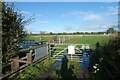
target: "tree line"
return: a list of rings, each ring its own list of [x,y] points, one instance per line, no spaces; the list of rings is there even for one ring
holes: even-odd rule
[[[85,34],[90,35],[98,35],[96,34],[100,35],[98,34],[104,34],[104,35],[117,33],[119,31],[116,31],[112,26],[110,29],[109,27],[106,31],[100,32],[79,32],[67,33],[69,32],[56,33],[52,32],[46,33],[46,31],[40,31],[40,33],[34,33],[30,32],[29,35],[87,35]]]

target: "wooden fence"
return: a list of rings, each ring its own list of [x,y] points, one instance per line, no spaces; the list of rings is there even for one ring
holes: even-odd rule
[[[34,53],[34,50],[40,48],[47,46],[48,46],[48,44],[44,44],[46,45],[37,46],[33,48],[29,49],[31,50],[28,49],[20,50],[20,52],[25,52],[23,51],[29,50],[28,54],[27,52],[26,55],[24,57],[20,57],[20,55],[16,55],[10,59],[10,63],[8,63],[8,65],[3,67],[4,69],[4,67],[8,67],[9,65],[10,70],[10,72],[6,74],[3,74],[3,78],[6,78],[18,72],[22,69],[26,67],[31,64],[36,64],[34,63],[39,62],[49,57],[50,55],[49,56],[49,51],[47,51],[47,53],[39,59],[33,60],[36,58],[33,59],[34,56],[35,58],[36,53]],[[40,52],[39,54],[41,54]]]
[[[31,64],[32,62],[32,50],[28,53],[27,53],[26,57],[28,58],[26,60],[22,59],[19,59],[19,55],[13,58],[11,58],[11,68],[12,72],[16,71],[16,70],[20,69],[20,67],[19,63]]]

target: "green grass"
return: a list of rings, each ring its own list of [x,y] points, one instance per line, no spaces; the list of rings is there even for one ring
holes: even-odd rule
[[[78,35],[58,35],[58,37],[61,37],[59,38],[64,37],[68,40],[68,39],[72,39],[69,41],[67,41],[63,44],[69,44],[67,45],[74,44],[90,44],[93,46],[89,46],[93,49],[95,48],[95,44],[98,42],[103,44],[108,42],[109,38],[109,36],[95,35],[80,35],[82,36]],[[31,36],[27,38],[27,39],[31,40],[30,39],[34,40],[38,42],[38,41],[47,41],[51,39],[54,35],[45,35],[41,37],[44,37],[42,38],[44,39],[40,40],[40,36]],[[63,46],[62,44],[61,47]],[[59,44],[59,46],[60,46],[60,45]],[[79,46],[78,45],[78,47],[79,47]]]
[[[51,39],[53,37],[51,36],[42,36],[42,39],[40,39],[40,36],[30,36],[25,39],[30,40],[35,40],[36,42],[43,41],[47,41]]]
[[[72,40],[65,43],[68,44],[95,44],[96,42],[105,43],[108,41],[109,37],[110,36],[106,36],[94,35],[95,36],[91,35],[86,36],[88,35],[84,36],[83,34],[82,36],[76,35],[58,35],[58,37],[65,37],[66,39],[70,38]],[[30,40],[31,39],[36,41],[46,41],[50,40],[53,36],[54,35],[49,35],[47,36],[41,36],[43,37],[42,40],[40,40],[40,36],[30,36],[26,39]]]
[[[65,73],[69,74],[65,76],[69,78],[72,77],[69,75],[71,75],[69,71],[70,65],[73,65],[74,67],[72,70],[74,75],[79,75],[80,67],[79,66],[79,62],[71,61],[69,59],[68,64],[67,71],[65,71]],[[57,79],[61,80],[62,78],[60,73],[61,69],[61,64],[57,69],[50,74],[50,76],[48,76],[48,80],[49,78],[52,79]],[[63,73],[63,75],[64,75],[64,74]]]
[[[51,58],[50,60],[48,59],[45,60],[34,65],[31,65],[27,67],[24,69],[23,70],[23,71],[16,74],[16,75],[10,77],[16,77],[14,78],[22,79],[23,78],[28,80],[32,78],[34,80],[34,78],[37,78],[41,76],[44,72],[49,70],[50,67],[55,61],[56,60]]]
[[[98,42],[102,44],[107,43],[109,39],[109,37],[107,36],[99,36],[95,35],[97,36],[77,36],[73,37],[71,41],[66,42],[65,44],[90,44],[92,46],[89,46],[93,49],[95,49],[95,44]]]
[[[107,42],[109,37],[107,36],[82,36],[80,37],[81,36],[75,37],[70,41],[65,43],[72,44],[96,44],[94,43],[98,42],[102,43]]]

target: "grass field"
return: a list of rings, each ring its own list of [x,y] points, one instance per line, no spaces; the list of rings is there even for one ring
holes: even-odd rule
[[[88,35],[84,36],[83,34],[83,36],[75,35],[58,35],[58,37],[72,38],[71,39],[73,40],[69,42],[66,43],[70,43],[71,45],[71,43],[76,44],[95,44],[97,42],[101,42],[99,43],[103,42],[107,42],[109,38],[109,36],[96,35],[92,36],[94,35]],[[48,36],[42,36],[42,39],[40,40],[40,36],[30,36],[26,39],[30,40],[31,39],[36,41],[47,41],[51,39],[54,35],[50,35]]]
[[[95,35],[97,36],[77,36],[73,37],[71,41],[66,42],[65,44],[90,44],[90,47],[93,49],[95,49],[95,44],[98,42],[102,44],[104,44],[108,42],[109,41],[109,37],[107,36],[99,36]]]
[[[29,40],[35,40],[36,42],[43,41],[47,41],[51,39],[52,37],[52,35],[48,36],[42,36],[42,39],[40,39],[40,36],[30,36],[26,38]]]
[[[96,42],[103,43],[107,42],[109,37],[107,36],[83,36],[79,37],[80,36],[72,38],[72,40],[68,42],[65,42],[70,44],[72,43],[73,44],[95,44]]]
[[[90,47],[94,49],[96,47],[94,45],[98,42],[103,44],[108,42],[109,40],[109,36],[99,35],[59,35],[56,37],[63,37],[67,40],[68,39],[72,39],[69,41],[67,41],[63,44],[91,44],[92,46]],[[26,39],[30,40],[31,39],[37,41],[35,42],[43,41],[47,41],[51,39],[54,35],[46,35],[42,36],[42,38],[40,41],[40,36],[31,36]]]

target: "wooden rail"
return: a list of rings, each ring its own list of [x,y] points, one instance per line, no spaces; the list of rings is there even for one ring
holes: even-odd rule
[[[28,66],[27,66],[32,64],[32,65],[36,63],[42,61],[49,57],[49,53],[43,56],[43,57],[35,61],[32,58],[35,55],[35,53],[33,54],[33,50],[31,50],[28,53],[27,52],[25,57],[20,58],[18,54],[12,58],[10,59],[10,62],[9,65],[6,65],[11,67],[11,71],[8,73],[4,75],[3,75],[3,79],[4,79],[14,74],[15,74],[21,70]],[[43,47],[43,46],[40,46],[39,47],[38,46],[31,49],[36,49],[37,48]],[[23,65],[20,65],[20,63],[25,63]],[[27,50],[26,49],[22,50],[22,52]],[[46,46],[45,44],[44,46]],[[48,44],[47,44],[48,45]],[[4,67],[5,67],[5,66]]]
[[[24,60],[19,59],[19,55],[11,59],[11,68],[12,72],[13,72],[17,70],[21,68],[20,67],[19,63],[24,63],[28,64],[32,63],[32,50],[28,53],[27,53],[26,57],[27,55],[27,60],[26,61]]]

